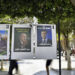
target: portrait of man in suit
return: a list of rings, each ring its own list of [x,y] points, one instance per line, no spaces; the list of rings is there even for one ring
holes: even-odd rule
[[[21,33],[19,39],[18,47],[21,48],[26,48],[27,46],[28,41],[27,40],[27,34],[23,33]]]
[[[52,40],[50,38],[51,36],[49,32],[51,31],[47,29],[42,29],[40,30],[39,30],[37,43],[38,46],[51,46],[52,44]]]
[[[24,28],[24,30],[22,28],[21,30],[17,31],[19,30],[16,31],[15,38],[16,38],[14,42],[15,42],[14,45],[14,50],[16,51],[23,52],[21,51],[29,52],[31,48],[31,41],[29,36],[27,35],[30,33],[26,33],[27,32],[27,28],[26,30]],[[23,31],[25,30],[25,32]],[[19,32],[20,31],[22,32]]]

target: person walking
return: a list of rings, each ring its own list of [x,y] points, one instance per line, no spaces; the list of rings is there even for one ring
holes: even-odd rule
[[[18,73],[18,65],[17,60],[10,60],[10,63],[8,75],[13,75],[13,70],[16,69],[16,73]]]
[[[53,61],[48,59],[46,62],[46,67],[47,75],[51,75],[49,73],[49,66],[50,66],[52,62]]]

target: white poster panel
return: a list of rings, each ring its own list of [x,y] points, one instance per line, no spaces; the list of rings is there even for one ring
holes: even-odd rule
[[[1,60],[5,59],[9,59],[9,47],[10,35],[10,25],[8,24],[0,24],[0,59],[3,59]]]
[[[11,59],[29,59],[33,58],[33,52],[32,49],[33,51],[32,44],[32,34],[31,36],[32,32],[32,29],[30,25],[28,24],[13,24],[12,29],[12,46],[11,55]]]
[[[35,45],[36,43],[35,48],[35,58],[38,59],[52,59],[56,58],[56,51],[57,47],[56,38],[56,25],[48,24],[39,24],[37,25],[36,26],[36,41]]]

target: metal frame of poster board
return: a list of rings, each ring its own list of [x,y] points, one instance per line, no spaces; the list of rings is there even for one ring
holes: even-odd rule
[[[30,24],[14,24],[12,25],[12,49],[11,49],[11,59],[30,59],[33,58],[33,46],[32,45],[34,44],[32,43],[32,35],[33,33],[32,33],[32,28]],[[28,44],[30,44],[30,46],[28,45],[30,48],[28,48],[27,46],[25,48],[22,48],[23,46],[20,47],[21,44],[19,45],[19,42],[18,41],[20,41],[20,40],[16,40],[19,39],[19,37],[21,35],[21,33],[26,33],[27,36],[28,36],[27,39],[29,38],[31,43],[28,42]],[[30,34],[27,34],[27,32]],[[15,42],[15,41],[17,41]],[[32,49],[30,50],[30,49]],[[24,34],[25,35],[25,34]],[[29,35],[29,36],[28,35]],[[14,45],[15,44],[15,45]]]
[[[6,52],[2,51],[2,55],[0,51],[0,59],[5,60],[9,59],[9,57],[10,51],[9,53],[10,45],[9,46],[10,38],[10,24],[0,24],[0,29],[1,39],[0,37],[1,41],[0,39],[1,46],[2,48],[0,49],[6,49],[7,51]],[[5,55],[5,53],[6,53],[6,54]]]
[[[56,51],[57,50],[57,43],[56,43],[56,25],[53,24],[36,24],[36,42],[35,42],[35,57],[36,59],[54,59],[57,58]],[[52,30],[50,32],[51,35],[47,37],[49,37],[52,36],[52,39],[51,40],[52,40],[52,44],[49,46],[49,44],[48,45],[44,45],[42,46],[40,45],[40,46],[38,46],[38,40],[37,40],[38,38],[37,38],[38,32],[40,32],[39,36],[41,36],[41,32],[42,30],[46,30],[48,32],[49,35],[49,29]],[[42,27],[37,30],[38,27]],[[41,29],[41,31],[39,29]],[[48,28],[49,27],[49,28]],[[42,28],[42,29],[41,28]],[[52,33],[52,34],[51,34]]]

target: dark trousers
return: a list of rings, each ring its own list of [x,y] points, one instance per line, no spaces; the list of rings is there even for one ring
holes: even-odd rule
[[[49,58],[46,62],[46,67],[50,66],[52,61],[53,60],[49,60]]]
[[[18,65],[16,60],[10,60],[9,72],[9,75],[12,75],[13,69],[17,69],[15,70],[18,71]]]
[[[46,63],[46,67],[47,75],[51,75],[49,73],[49,67],[51,64],[52,60],[47,60]]]

